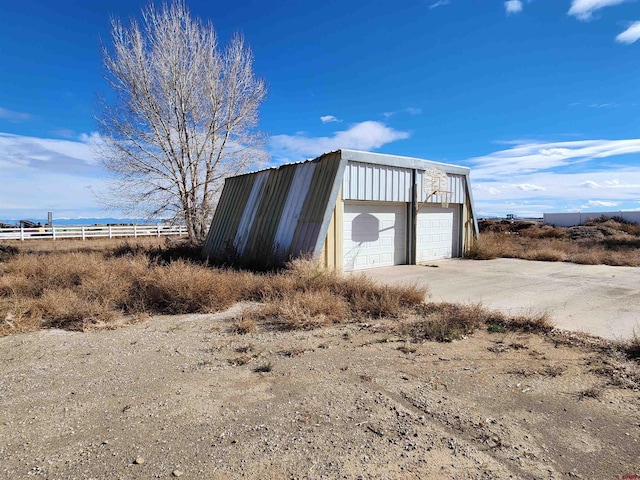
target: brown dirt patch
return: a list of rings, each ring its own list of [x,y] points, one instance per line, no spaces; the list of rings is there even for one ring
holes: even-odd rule
[[[225,314],[160,317],[123,329],[80,333],[51,330],[0,338],[0,475],[8,479],[40,474],[47,478],[166,478],[182,471],[183,478],[518,478],[613,478],[640,473],[640,394],[629,385],[614,381],[611,368],[627,377],[638,364],[628,364],[578,337],[556,337],[525,333],[490,333],[482,330],[453,343],[413,343],[399,332],[395,319],[332,326],[306,331],[251,330],[237,334],[238,309]]]

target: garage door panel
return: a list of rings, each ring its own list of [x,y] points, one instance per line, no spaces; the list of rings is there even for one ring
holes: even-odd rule
[[[394,203],[366,203],[344,202],[344,262],[343,267],[345,271],[399,264],[404,264],[406,260],[406,204]]]
[[[458,235],[459,207],[453,206],[448,208],[434,207],[425,207],[418,213],[417,226],[417,262],[446,258],[450,258],[458,255]]]

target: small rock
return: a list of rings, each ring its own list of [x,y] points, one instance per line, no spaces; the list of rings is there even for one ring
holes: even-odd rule
[[[177,469],[173,471],[172,474],[175,477],[179,477],[183,475],[183,471]]]
[[[144,463],[145,461],[145,459],[143,457],[139,456],[134,460],[134,464],[138,464],[139,465]]]

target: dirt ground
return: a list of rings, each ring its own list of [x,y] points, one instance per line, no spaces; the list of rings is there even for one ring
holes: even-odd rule
[[[0,338],[0,477],[5,478],[85,479],[96,478],[334,478],[559,479],[563,478],[612,479],[640,474],[640,392],[597,372],[610,360],[604,354],[534,334],[478,332],[458,342],[413,344],[391,332],[388,321],[346,325],[309,331],[265,331],[240,335],[231,329],[239,308],[223,314],[155,318],[124,329],[81,333],[53,330]]]

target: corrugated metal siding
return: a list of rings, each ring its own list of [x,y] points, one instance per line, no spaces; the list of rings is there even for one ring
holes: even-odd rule
[[[278,246],[274,242],[275,235],[279,224],[281,220],[287,197],[296,169],[296,165],[286,165],[277,170],[271,171],[260,200],[256,215],[252,225],[248,243],[246,247],[247,251],[256,252],[260,251],[264,254],[272,253],[265,249],[271,249],[275,255]]]
[[[404,202],[411,202],[412,170],[403,168],[365,163],[355,162],[348,162],[345,171],[343,185],[343,199],[348,200],[358,200]]]
[[[233,243],[239,254],[244,254],[245,248],[249,239],[249,235],[262,197],[265,185],[271,172],[270,170],[255,173],[253,176],[255,177],[254,183],[239,224]]]
[[[466,199],[465,192],[465,175],[449,174],[448,172],[447,177],[448,189],[451,193],[449,203],[458,204],[464,204]],[[433,195],[427,199],[430,192],[425,192],[422,187],[423,183],[423,171],[418,171],[417,179],[418,191],[418,202],[435,203],[442,203],[442,195]]]
[[[289,255],[316,254],[315,250],[321,248],[323,239],[319,239],[319,235],[325,235],[335,203],[342,176],[340,152],[333,152],[308,162],[285,165],[276,169],[270,169],[227,179],[203,249],[203,255],[219,259],[226,255],[229,242],[238,255],[247,260],[269,258],[275,254],[278,260],[285,260]]]
[[[283,254],[288,252],[290,240],[293,238],[304,204],[301,200],[309,189],[315,171],[316,163],[306,163],[299,165],[296,169],[288,194],[278,227],[275,235],[274,244],[279,252]]]
[[[291,243],[289,254],[295,256],[313,251],[316,247],[321,228],[324,222],[328,226],[330,216],[334,206],[335,198],[331,199],[331,204],[329,201],[340,165],[340,152],[335,152],[321,157],[323,161],[318,163],[315,169],[294,234]]]
[[[223,215],[214,215],[213,220],[203,247],[203,253],[206,255],[213,255],[214,250],[216,255],[221,255],[228,244],[233,244],[251,192],[253,191],[253,187],[256,176],[252,175],[244,175],[226,179],[222,193],[215,212],[221,211],[226,213]]]

